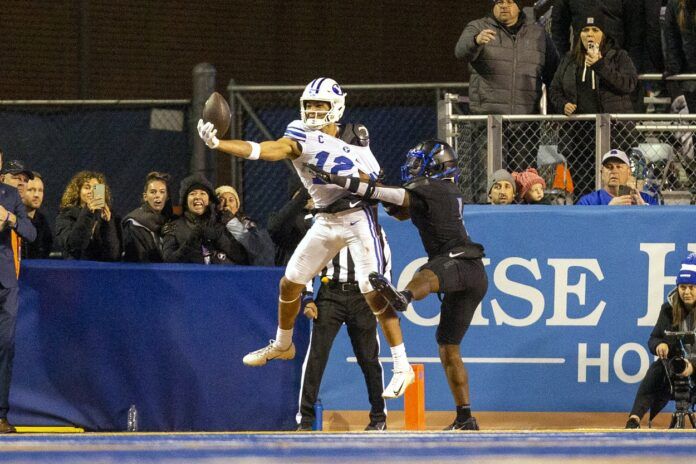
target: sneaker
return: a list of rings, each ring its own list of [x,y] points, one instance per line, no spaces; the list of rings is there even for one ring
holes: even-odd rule
[[[366,427],[364,430],[367,431],[383,431],[387,430],[386,422],[384,421],[371,421]]]
[[[449,431],[472,430],[479,430],[479,427],[475,418],[476,417],[471,417],[466,420],[467,421],[461,422],[455,420],[451,425],[442,430]]]
[[[299,432],[310,432],[313,430],[311,424],[300,423],[297,428],[296,431]]]
[[[270,340],[269,345],[261,349],[248,353],[243,359],[243,363],[248,366],[263,366],[270,360],[276,359],[287,360],[294,359],[296,350],[293,342],[288,349],[283,351],[274,346],[274,340]]]
[[[637,419],[633,418],[629,418],[625,426],[625,429],[640,429],[640,423]]]
[[[386,399],[394,399],[403,395],[407,387],[415,381],[415,373],[409,364],[408,371],[403,371],[403,372],[394,370],[394,374],[390,382],[382,394],[382,397]]]
[[[368,278],[370,283],[377,292],[379,294],[386,299],[388,303],[394,310],[404,312],[407,308],[409,303],[404,295],[396,289],[386,277],[375,272],[371,272]]]

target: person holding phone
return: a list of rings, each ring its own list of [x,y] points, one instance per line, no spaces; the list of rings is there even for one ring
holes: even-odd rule
[[[602,167],[601,171],[603,188],[594,192],[584,195],[580,198],[576,204],[581,205],[609,205],[613,206],[638,205],[657,205],[658,202],[656,198],[645,192],[639,192],[627,185],[631,175],[629,157],[621,150],[613,149],[603,155],[602,160]]]
[[[69,182],[63,194],[60,205],[60,211],[55,223],[56,233],[56,239],[62,250],[63,258],[68,259],[103,261],[118,261],[121,255],[120,234],[119,222],[113,217],[111,209],[111,195],[103,173],[89,171],[79,171]]]
[[[575,40],[573,49],[564,56],[555,74],[549,90],[549,100],[553,110],[568,117],[579,114],[616,113],[633,113],[633,104],[631,95],[637,84],[637,71],[627,52],[616,47],[612,38],[604,33],[604,19],[600,12],[586,18],[579,33],[579,40]],[[561,130],[559,150],[567,159],[574,181],[576,194],[584,194],[590,192],[594,185],[594,150],[595,144],[594,121],[573,121],[561,125]]]

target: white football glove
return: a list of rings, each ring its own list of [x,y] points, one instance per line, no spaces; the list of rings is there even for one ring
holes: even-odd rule
[[[209,122],[205,123],[202,119],[199,119],[197,126],[199,136],[205,143],[208,147],[212,149],[216,149],[219,145],[219,139],[216,137],[217,129],[215,129],[213,124]]]

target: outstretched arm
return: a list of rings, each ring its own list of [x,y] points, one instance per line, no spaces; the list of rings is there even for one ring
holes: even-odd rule
[[[204,123],[202,119],[198,123],[197,129],[200,137],[206,144],[209,148],[218,150],[240,158],[252,160],[259,159],[269,161],[277,161],[290,158],[293,159],[297,157],[302,153],[296,141],[284,137],[276,141],[267,141],[260,143],[250,141],[238,140],[220,140],[216,137],[217,131],[212,123]]]
[[[343,176],[326,172],[321,170],[315,166],[305,163],[304,166],[308,169],[318,178],[327,183],[331,183],[351,192],[366,199],[372,199],[394,204],[399,206],[408,207],[410,203],[409,193],[405,189],[398,187],[388,187],[380,184],[373,180],[363,180],[357,177]]]

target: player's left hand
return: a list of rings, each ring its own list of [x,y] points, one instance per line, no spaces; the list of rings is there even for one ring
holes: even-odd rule
[[[686,377],[687,377],[693,374],[694,371],[693,366],[690,361],[687,360],[686,363],[686,367],[684,371],[679,375]]]
[[[212,123],[208,122],[206,123],[201,119],[199,119],[197,126],[198,133],[200,138],[204,141],[207,146],[212,149],[216,149],[219,145],[219,139],[216,137],[217,131]]]
[[[313,301],[309,301],[311,302],[307,302],[304,308],[304,315],[309,319],[316,319],[318,316],[318,307],[317,307],[315,302]]]
[[[331,183],[331,174],[324,171],[320,169],[316,166],[308,163],[303,163],[303,166],[307,168],[313,175],[314,177],[323,181],[326,183]]]

